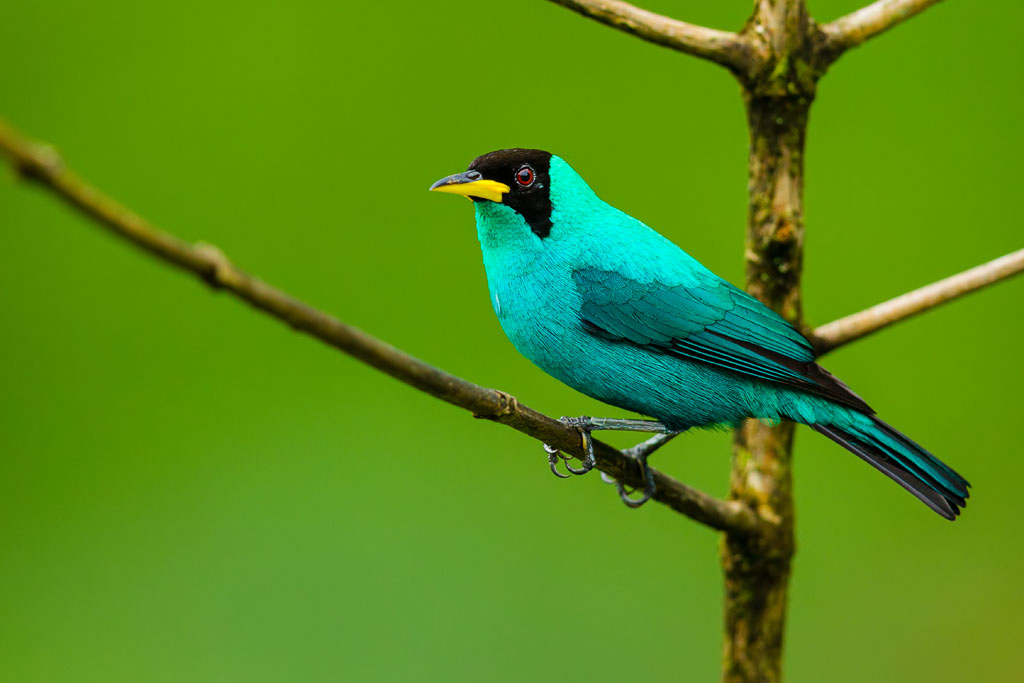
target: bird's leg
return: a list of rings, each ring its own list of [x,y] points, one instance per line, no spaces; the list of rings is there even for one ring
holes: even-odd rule
[[[651,454],[663,445],[675,437],[682,433],[683,430],[659,433],[652,437],[628,449],[622,450],[623,454],[633,458],[645,457]]]
[[[629,419],[597,418],[585,416],[575,418],[563,417],[558,420],[567,426],[574,427],[582,431],[624,431],[670,433],[673,431],[660,421],[641,419]]]
[[[615,483],[621,499],[628,507],[638,507],[649,500],[654,491],[653,474],[647,463],[648,456],[681,432],[672,430],[662,423],[650,420],[595,418],[587,417],[571,418],[561,417],[560,422],[579,430],[582,436],[585,455],[582,468],[574,468],[569,463],[569,456],[563,454],[556,448],[544,444],[551,470],[559,478],[569,478],[568,474],[561,474],[556,467],[559,457],[563,458],[567,470],[573,474],[584,474],[594,468],[595,462],[591,432],[598,430],[613,430],[658,432],[655,436],[631,448],[623,450],[623,454],[637,461],[640,467],[645,484],[644,492],[640,499],[629,498],[632,491],[627,492],[624,485],[602,473],[602,480],[611,483]]]
[[[650,455],[662,445],[682,432],[666,432],[654,436],[631,448],[622,450],[623,455],[636,459]],[[617,480],[610,475],[602,471],[600,474],[602,481],[608,484],[618,484]],[[558,475],[563,478],[568,478],[568,475]]]

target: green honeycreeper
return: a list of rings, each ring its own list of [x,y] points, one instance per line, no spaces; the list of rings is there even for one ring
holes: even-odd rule
[[[634,506],[648,499],[654,488],[645,457],[673,435],[691,427],[735,426],[747,417],[776,422],[782,418],[809,425],[886,474],[946,519],[955,519],[969,494],[967,480],[919,445],[878,418],[865,401],[816,363],[812,345],[792,325],[754,298],[720,278],[658,232],[599,199],[582,178],[561,158],[540,150],[508,148],[475,158],[467,171],[438,180],[430,189],[472,198],[492,304],[503,329],[517,350],[546,372],[587,396],[658,420],[607,420],[583,418],[565,421],[581,430],[589,454],[582,468],[568,468],[580,474],[594,466],[589,432],[598,428],[664,432],[626,453],[637,458],[649,483],[642,499],[632,502],[619,484],[621,498]],[[558,451],[547,448],[554,472]]]

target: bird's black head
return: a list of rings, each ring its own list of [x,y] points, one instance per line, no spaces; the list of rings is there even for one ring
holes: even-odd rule
[[[431,190],[459,194],[469,197],[475,201],[493,201],[510,207],[522,216],[535,234],[542,238],[547,237],[551,231],[550,165],[551,154],[541,150],[516,148],[496,151],[477,157],[466,172],[449,176],[438,181],[431,186]]]

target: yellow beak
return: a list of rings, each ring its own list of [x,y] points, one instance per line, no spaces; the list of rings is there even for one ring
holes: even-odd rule
[[[509,186],[496,181],[484,179],[478,171],[469,171],[462,173],[448,176],[434,183],[429,189],[433,191],[443,192],[461,195],[469,198],[476,197],[500,203],[504,194],[510,191]]]

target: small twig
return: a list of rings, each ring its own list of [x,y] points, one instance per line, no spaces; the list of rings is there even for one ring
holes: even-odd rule
[[[941,0],[879,0],[868,6],[821,26],[826,42],[826,50],[831,53],[832,61],[847,50],[859,45],[923,11]]]
[[[615,0],[550,0],[582,15],[636,36],[644,40],[718,63],[739,74],[747,73],[750,59],[750,46],[742,35],[691,24],[641,9],[628,3]]]
[[[583,457],[582,440],[578,432],[522,404],[504,392],[484,388],[436,368],[352,326],[315,309],[235,267],[221,251],[209,244],[192,245],[160,230],[67,170],[52,147],[26,139],[0,120],[0,147],[24,176],[49,189],[118,236],[183,269],[193,273],[215,288],[223,289],[264,312],[428,394],[472,412],[476,416],[504,424],[574,456]],[[653,498],[680,513],[714,529],[743,533],[769,532],[773,526],[740,502],[720,500],[655,471],[656,490]],[[593,440],[598,468],[630,486],[642,488],[644,484],[637,464],[612,446]]]
[[[818,352],[822,354],[896,323],[1024,271],[1024,248],[986,263],[936,282],[817,328],[810,337]]]

